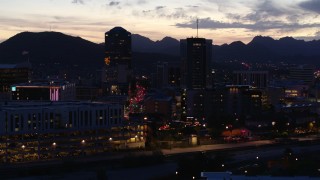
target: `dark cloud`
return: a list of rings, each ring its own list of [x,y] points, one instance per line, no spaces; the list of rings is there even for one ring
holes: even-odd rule
[[[298,5],[304,9],[318,13],[320,13],[320,0],[310,0],[302,2]]]
[[[153,11],[151,10],[143,10],[143,12],[142,10],[143,14],[147,14]]]
[[[279,29],[285,31],[298,29],[305,28],[309,28],[320,27],[320,23],[303,24],[293,23],[288,24],[280,21],[260,21],[250,24],[246,24],[237,22],[231,23],[227,23],[213,20],[210,18],[206,18],[204,19],[200,19],[199,22],[199,28],[206,29],[222,29],[241,28],[250,30],[255,31],[264,31],[272,29]],[[184,23],[179,23],[175,24],[176,27],[185,28],[196,28],[194,19],[192,21]]]
[[[165,8],[165,6],[156,6],[155,9],[158,10]]]
[[[270,0],[266,0],[264,1],[259,1],[262,2],[258,4],[253,8],[253,12],[244,17],[246,18],[245,19],[253,21],[258,21],[263,20],[271,16],[276,17],[283,15],[287,13],[286,11],[278,7]]]
[[[227,19],[239,20],[243,17],[242,16],[238,14],[231,13],[227,13],[226,16],[229,18]]]
[[[109,6],[116,6],[120,4],[120,2],[118,1],[111,1],[109,4]]]
[[[84,4],[84,1],[82,0],[73,0],[72,3],[77,4]]]

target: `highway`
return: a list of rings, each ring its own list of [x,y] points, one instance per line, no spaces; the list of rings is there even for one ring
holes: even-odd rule
[[[290,144],[276,144],[271,140],[265,140],[245,142],[237,143],[221,144],[205,145],[186,148],[161,149],[162,153],[166,156],[172,156],[180,154],[185,154],[197,152],[215,151],[224,150],[232,150],[230,152],[232,157],[230,163],[235,163],[245,161],[250,161],[254,162],[258,159],[264,159],[277,157],[282,155],[286,147],[290,147],[292,149],[295,156],[299,157],[299,154],[304,154],[310,152],[320,151],[320,143],[312,138],[299,139],[299,141],[308,141],[305,146],[301,146],[297,141]],[[126,168],[120,169],[106,169],[106,173],[109,179],[130,179],[130,177],[139,177],[139,179],[148,179],[155,175],[158,177],[174,173],[177,168],[177,163],[170,161],[163,164],[157,164],[147,167]],[[121,159],[129,156],[152,155],[152,151],[138,151],[134,152],[117,152],[94,157],[86,157],[77,159],[76,162],[85,165],[89,162],[95,162],[106,161],[106,163],[110,160]],[[30,179],[46,179],[50,178],[65,179],[73,179],[71,178],[86,179],[95,178],[97,174],[94,170],[89,170],[87,171],[72,172],[59,175],[51,174],[37,177],[30,177]],[[2,169],[12,172],[18,167],[26,167],[30,168],[36,164],[31,163],[29,164],[12,164],[10,169]],[[55,161],[53,162],[46,162],[38,163],[38,165],[51,167],[60,166],[59,162]]]
[[[270,140],[262,140],[258,141],[253,141],[237,143],[220,144],[204,145],[192,147],[184,148],[178,148],[166,149],[162,149],[162,153],[165,155],[170,155],[182,153],[201,152],[206,151],[210,151],[227,149],[231,149],[247,147],[258,147],[264,145],[269,145],[274,144],[274,141]]]
[[[217,144],[208,145],[194,146],[196,147],[181,148],[163,149],[161,150],[164,156],[165,155],[172,155],[182,153],[187,153],[198,152],[209,151],[224,150],[241,148],[250,147],[255,147],[257,148],[261,146],[271,145],[280,146],[284,145],[285,144],[278,143],[276,144],[274,140],[260,140],[256,141],[252,141],[235,143]],[[296,144],[299,142],[311,142],[319,139],[315,137],[304,137],[300,138],[293,138],[297,141],[291,144]]]

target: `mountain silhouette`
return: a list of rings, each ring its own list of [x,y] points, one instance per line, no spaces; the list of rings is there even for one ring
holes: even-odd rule
[[[173,38],[169,37],[165,37],[161,40],[155,41],[155,42],[146,37],[142,36],[138,34],[133,34],[132,37],[132,48],[133,52],[140,52],[149,53],[161,53],[166,54],[179,56],[179,50],[180,44],[179,46],[179,41]]]
[[[241,60],[249,62],[274,62],[272,63],[281,62],[295,63],[302,64],[306,63],[315,64],[320,64],[319,57],[320,59],[320,40],[306,41],[302,40],[298,40],[291,37],[284,37],[277,40],[270,37],[260,36],[256,36],[247,44],[237,41],[230,44],[226,44],[219,46],[214,46],[213,60],[218,62],[220,61],[237,60]]]
[[[25,61],[29,58],[32,63],[44,63],[48,62],[55,63],[67,63],[80,64],[84,63],[91,64],[103,64],[104,48],[103,46],[99,45],[83,39],[79,37],[75,37],[67,35],[57,32],[42,32],[38,33],[28,32],[22,32],[12,37],[5,41],[0,44],[0,63],[15,63]]]
[[[22,62],[30,59],[30,63],[54,63],[77,64],[85,66],[92,65],[99,67],[103,66],[104,52],[104,43],[97,44],[78,37],[71,36],[57,32],[41,32],[37,33],[29,32],[22,32],[1,43],[0,44],[0,63],[13,63]],[[213,62],[219,62],[233,60],[239,60],[249,62],[279,62],[306,63],[320,64],[320,40],[307,41],[295,39],[291,37],[284,37],[277,40],[270,37],[256,36],[247,45],[240,41],[236,41],[230,44],[216,45],[213,46]],[[179,41],[170,37],[164,37],[162,40],[154,41],[138,34],[132,34],[133,65],[141,66],[140,62],[149,62],[146,64],[152,64],[162,59],[166,61],[179,61]],[[25,51],[24,55],[21,54]]]

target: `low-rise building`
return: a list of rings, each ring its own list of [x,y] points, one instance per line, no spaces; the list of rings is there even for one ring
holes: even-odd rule
[[[115,148],[144,147],[146,127],[142,124],[130,124],[123,121],[123,105],[118,103],[98,102],[30,102],[7,102],[0,105],[0,158],[0,162],[6,162],[43,159],[53,158],[63,156],[70,156],[99,153]]]
[[[47,81],[43,82],[32,82],[17,84],[12,85],[11,88],[12,100],[31,100],[52,101],[66,101],[75,100],[75,84],[73,83],[68,82],[64,81]]]

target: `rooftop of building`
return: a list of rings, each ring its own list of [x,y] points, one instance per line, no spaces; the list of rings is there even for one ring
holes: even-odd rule
[[[19,87],[45,87],[58,86],[62,86],[70,84],[74,84],[67,81],[59,80],[44,80],[40,81],[40,80],[38,81],[30,81],[26,83],[21,83],[12,85],[12,86]]]
[[[118,26],[113,28],[112,29],[105,33],[105,34],[112,33],[130,33],[131,35],[131,33],[122,27]]]
[[[41,102],[37,101],[8,101],[4,102],[1,102],[0,105],[0,111],[3,110],[31,109],[48,108],[55,108],[62,107],[60,108],[69,107],[74,107],[93,106],[101,106],[110,105],[115,106],[120,105],[117,107],[122,107],[119,103],[109,102],[101,102],[81,101],[45,101]]]
[[[31,64],[27,62],[26,63],[12,64],[0,64],[0,69],[8,69],[23,68],[31,68]]]

